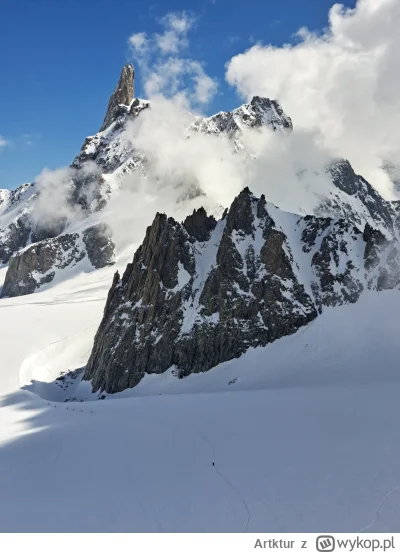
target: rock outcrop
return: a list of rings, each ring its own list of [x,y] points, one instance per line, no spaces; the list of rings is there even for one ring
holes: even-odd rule
[[[105,224],[101,223],[86,229],[81,233],[71,233],[63,234],[55,238],[47,239],[41,241],[28,247],[21,252],[13,256],[10,260],[1,296],[10,297],[30,294],[42,286],[51,282],[62,270],[71,269],[86,260],[86,269],[101,268],[113,262],[114,246],[110,236],[110,230]]]
[[[363,238],[366,244],[364,254],[364,265],[367,270],[369,275],[368,282],[368,287],[381,290],[397,288],[400,284],[400,258],[399,245],[397,240],[388,240],[380,231],[373,229],[370,225],[366,225],[363,235]]]
[[[106,129],[120,114],[124,109],[124,107],[130,107],[134,97],[134,69],[132,64],[126,64],[123,68],[119,80],[115,89],[109,100],[106,115],[101,128],[100,127],[100,132]]]
[[[162,214],[157,214],[133,260],[127,267],[122,277],[115,275],[84,377],[92,382],[94,391],[114,393],[137,385],[146,373],[162,373],[174,366],[180,377],[208,370],[220,363],[239,356],[251,347],[263,346],[275,340],[293,333],[314,319],[324,308],[356,302],[365,289],[393,288],[399,285],[399,256],[397,247],[378,232],[367,226],[363,233],[348,220],[309,216],[301,217],[284,212],[244,189],[218,222],[201,208],[180,223]]]
[[[391,203],[384,200],[380,194],[361,176],[356,174],[348,160],[340,160],[330,164],[327,168],[327,172],[331,177],[334,185],[348,196],[350,201],[354,199],[362,204],[366,209],[370,217],[375,223],[375,225],[379,224],[388,229],[389,232],[393,231],[393,209]],[[355,221],[357,218],[357,209],[352,211],[356,214]],[[351,216],[350,210],[346,215]]]

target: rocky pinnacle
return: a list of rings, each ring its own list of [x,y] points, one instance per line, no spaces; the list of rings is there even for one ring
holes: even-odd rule
[[[113,121],[118,113],[118,109],[121,104],[127,106],[131,104],[134,96],[134,69],[132,64],[126,64],[122,70],[120,78],[114,91],[110,98],[105,118],[100,131],[102,131],[108,127]]]

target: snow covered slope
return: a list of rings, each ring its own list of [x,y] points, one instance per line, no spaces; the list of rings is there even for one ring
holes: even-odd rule
[[[369,531],[400,531],[398,444],[399,392],[398,347],[400,295],[393,291],[366,293],[357,304],[327,309],[314,322],[293,335],[262,348],[258,348],[207,373],[180,380],[170,373],[145,377],[140,385],[115,400],[64,403],[61,387],[44,388],[45,381],[55,380],[65,368],[81,367],[90,351],[95,330],[99,322],[113,270],[106,268],[25,297],[1,300],[0,443],[0,531],[225,531],[229,532],[336,531],[359,531],[373,523]],[[49,394],[43,401],[35,392]]]
[[[250,129],[268,128],[274,131],[289,132],[293,129],[292,121],[284,112],[278,101],[255,96],[249,104],[245,104],[236,109],[231,112],[220,112],[208,118],[196,116],[193,121],[189,126],[189,132],[201,132],[207,134],[217,135],[226,134],[233,143],[236,151],[239,152],[245,149],[243,142],[243,133]]]
[[[32,233],[35,237],[38,231],[31,223],[29,218],[33,208],[33,204],[36,193],[35,185],[27,183],[19,187],[15,191],[1,190],[0,201],[0,264],[6,264],[14,252],[26,246],[32,239]]]

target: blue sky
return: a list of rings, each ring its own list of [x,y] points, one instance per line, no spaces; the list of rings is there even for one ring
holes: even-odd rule
[[[13,188],[34,178],[45,167],[52,169],[69,164],[78,152],[85,137],[96,132],[101,125],[108,100],[124,63],[134,61],[127,40],[133,33],[144,32],[149,34],[160,31],[159,20],[168,12],[190,11],[196,18],[196,23],[191,30],[187,55],[204,63],[208,75],[218,80],[218,93],[207,108],[208,113],[233,108],[241,102],[234,91],[224,83],[224,64],[236,54],[245,51],[256,41],[278,46],[296,40],[293,35],[302,25],[317,31],[326,27],[328,11],[334,2],[330,0],[249,0],[245,2],[234,0],[174,0],[149,2],[145,0],[3,0],[0,21],[0,72],[1,76],[0,99],[0,134],[9,144],[0,149],[0,188]],[[140,74],[137,70],[136,95],[143,96]],[[347,0],[344,4],[352,8],[356,0]]]

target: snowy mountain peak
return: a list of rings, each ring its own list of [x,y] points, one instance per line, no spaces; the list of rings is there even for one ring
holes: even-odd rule
[[[292,121],[284,112],[278,101],[258,96],[254,96],[250,103],[242,105],[231,112],[220,112],[207,118],[198,116],[194,118],[194,120],[190,126],[190,130],[192,131],[218,135],[222,133],[226,134],[234,143],[237,150],[242,150],[241,137],[243,129],[248,128],[254,128],[267,127],[274,131],[282,131],[287,132],[293,129]]]
[[[111,237],[111,226],[96,226],[107,217],[102,213],[111,199],[116,198],[127,181],[134,183],[152,175],[152,153],[140,148],[133,127],[139,117],[138,133],[141,128],[140,124],[141,112],[150,107],[150,102],[134,97],[134,67],[128,63],[122,70],[120,78],[110,99],[106,116],[101,131],[87,138],[68,170],[67,212],[78,213],[81,219],[78,234],[73,221],[55,213],[50,226],[43,227],[43,218],[38,213],[42,191],[40,184],[26,184],[14,191],[0,194],[0,263],[8,264],[12,255],[20,256],[10,267],[7,290],[11,295],[29,293],[48,282],[51,274],[60,275],[59,268],[67,266],[64,259],[59,261],[65,254],[71,261],[69,268],[87,263],[88,255],[87,240],[92,240],[96,248],[105,245],[106,254],[87,266],[95,267],[112,262],[114,255]],[[340,159],[313,177],[321,180],[321,195],[317,187],[309,188],[305,178],[298,176],[298,183],[302,188],[302,195],[289,192],[267,197],[284,210],[300,214],[316,214],[325,220],[330,217],[343,219],[362,234],[366,223],[383,233],[388,241],[398,236],[400,227],[400,209],[396,202],[386,202],[367,181],[355,173],[348,161]],[[259,129],[269,129],[285,137],[293,128],[292,121],[284,112],[278,101],[254,95],[251,101],[229,112],[220,112],[210,117],[191,116],[189,125],[181,129],[183,138],[191,137],[198,132],[219,137],[229,140],[228,147],[238,163],[257,163],[244,136],[253,132],[257,138]],[[262,218],[266,202],[264,197],[254,200],[249,189],[245,188],[222,218],[228,229],[250,237],[253,233],[254,217]],[[200,208],[185,220],[183,228],[190,238],[205,244],[221,225]],[[205,194],[196,181],[193,189],[189,188],[191,176],[189,171],[184,183],[184,191],[178,202],[190,201]],[[47,240],[42,249],[33,247],[34,243]],[[54,266],[47,274],[48,260],[54,260]],[[314,167],[307,167],[303,173],[312,172]],[[87,230],[94,226],[102,232]],[[162,180],[165,176],[160,173],[156,178]],[[11,282],[18,277],[17,287]],[[266,178],[265,185],[267,191],[269,185]]]
[[[291,118],[285,114],[280,104],[277,100],[270,100],[270,99],[258,96],[254,96],[249,104],[245,105],[237,109],[239,110],[249,106],[248,109],[251,109],[257,121],[257,126],[266,125],[270,126],[274,130],[283,129],[292,130],[293,126]],[[245,123],[248,120],[244,119]]]

